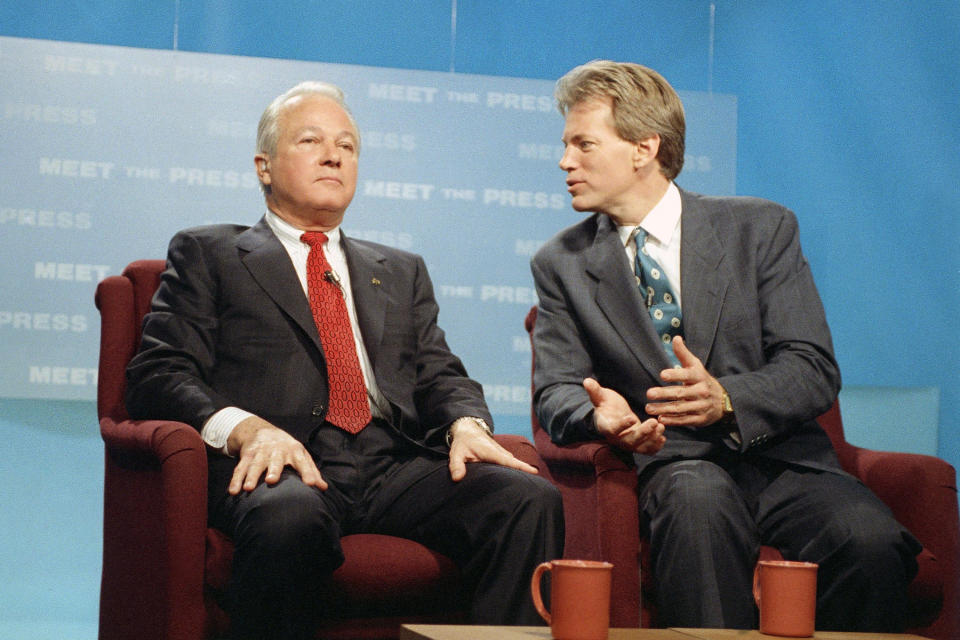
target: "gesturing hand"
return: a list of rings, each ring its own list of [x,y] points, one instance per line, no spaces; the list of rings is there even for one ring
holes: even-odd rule
[[[662,424],[672,426],[701,427],[710,425],[718,421],[723,415],[722,395],[724,390],[718,381],[708,373],[702,363],[686,346],[682,338],[678,336],[673,338],[672,346],[676,355],[680,362],[681,368],[664,369],[661,373],[661,378],[668,386],[652,387],[647,391],[648,403],[644,410],[650,415],[657,416]]]
[[[277,484],[284,468],[289,465],[298,473],[305,484],[326,490],[328,485],[323,479],[312,457],[301,443],[286,432],[258,417],[254,416],[241,421],[232,431],[228,440],[228,453],[238,456],[239,460],[235,468],[228,490],[231,495],[236,495],[242,491],[251,491],[256,488],[262,475],[266,474],[264,479],[267,484]]]
[[[597,431],[611,444],[635,453],[652,454],[660,450],[666,441],[664,434],[664,426],[655,417],[641,422],[624,398],[613,389],[602,387],[594,378],[583,379],[583,387],[587,392],[594,407],[594,420]]]

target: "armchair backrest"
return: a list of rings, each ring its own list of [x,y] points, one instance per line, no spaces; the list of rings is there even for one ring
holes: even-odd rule
[[[125,372],[127,364],[137,350],[140,341],[143,318],[149,309],[153,295],[159,284],[161,274],[165,268],[165,260],[139,260],[128,265],[120,276],[109,276],[98,284],[95,299],[96,305],[101,314],[101,331],[98,382],[98,414],[99,418],[110,417],[118,421],[128,418],[124,402],[126,381]]]
[[[552,443],[549,435],[539,422],[535,408],[535,403],[531,402],[531,420],[532,432],[535,446],[542,451],[549,447]],[[533,343],[533,330],[537,319],[538,307],[535,305],[530,308],[526,316],[524,324],[531,344],[531,395],[534,391],[533,380],[533,371],[535,367],[536,359],[536,354]]]
[[[829,410],[818,417],[817,421],[829,437],[837,455],[842,468],[852,474],[856,475],[854,467],[855,447],[846,441],[841,416],[839,399],[836,399]]]

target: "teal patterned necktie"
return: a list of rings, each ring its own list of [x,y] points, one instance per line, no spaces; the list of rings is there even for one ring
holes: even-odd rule
[[[671,343],[673,337],[682,334],[682,314],[666,275],[661,267],[648,253],[645,244],[648,233],[638,226],[633,235],[637,249],[635,264],[635,274],[637,282],[656,331],[660,338],[669,359],[674,366],[679,366],[679,362],[674,353]]]

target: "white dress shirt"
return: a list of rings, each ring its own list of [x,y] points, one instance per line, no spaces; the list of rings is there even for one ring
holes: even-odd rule
[[[372,417],[383,418],[389,415],[389,404],[379,391],[359,327],[350,284],[350,275],[342,245],[340,229],[338,227],[326,232],[328,240],[324,246],[324,253],[332,269],[339,278],[341,289],[344,295],[359,361],[368,393]],[[306,297],[308,293],[307,274],[307,258],[311,247],[299,239],[303,231],[294,227],[269,210],[266,214],[266,221],[289,255]],[[243,420],[254,415],[237,407],[227,407],[215,413],[206,421],[201,430],[201,436],[206,444],[226,454],[227,441],[232,430]]]
[[[662,198],[638,225],[618,226],[618,233],[623,243],[631,265],[635,264],[636,246],[632,239],[634,231],[638,226],[642,227],[648,234],[645,245],[650,256],[659,264],[666,275],[678,306],[682,307],[680,268],[681,226],[681,214],[682,204],[679,190],[672,181]]]

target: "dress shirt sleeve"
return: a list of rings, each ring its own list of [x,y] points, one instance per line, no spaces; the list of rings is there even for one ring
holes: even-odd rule
[[[229,455],[227,448],[227,441],[234,428],[241,422],[246,419],[255,415],[237,407],[227,407],[216,412],[206,421],[201,429],[201,437],[207,445],[225,455]]]

